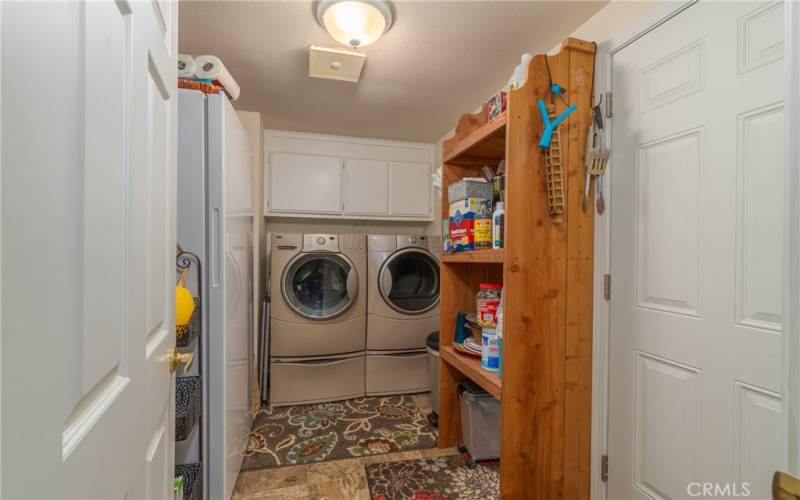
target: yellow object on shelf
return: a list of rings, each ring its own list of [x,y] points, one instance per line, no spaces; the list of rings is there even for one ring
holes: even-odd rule
[[[186,277],[188,273],[188,269],[184,269],[182,272],[176,287],[176,325],[181,326],[188,324],[195,309],[195,303],[192,295],[190,291],[184,287]]]

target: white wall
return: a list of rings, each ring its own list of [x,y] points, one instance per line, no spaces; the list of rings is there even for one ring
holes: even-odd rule
[[[593,40],[599,44],[611,38],[635,21],[664,2],[660,0],[637,1],[613,0],[579,27],[569,36],[585,40]]]

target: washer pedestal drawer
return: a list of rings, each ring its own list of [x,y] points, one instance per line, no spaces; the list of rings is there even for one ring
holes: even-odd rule
[[[363,354],[355,357],[319,359],[293,362],[285,360],[270,362],[270,405],[281,406],[343,400],[365,396],[365,359]]]
[[[362,315],[347,321],[336,321],[296,323],[288,322],[272,318],[270,322],[270,338],[271,356],[278,357],[309,356],[330,356],[361,351],[365,349],[366,329],[366,316]]]
[[[366,357],[366,392],[367,396],[379,395],[404,394],[430,391],[430,384],[428,376],[427,351],[417,351],[419,352],[390,354],[368,353]]]

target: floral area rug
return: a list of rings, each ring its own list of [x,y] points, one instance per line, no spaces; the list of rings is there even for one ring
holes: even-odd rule
[[[402,451],[432,448],[436,446],[436,435],[426,418],[409,396],[361,398],[337,402],[276,408],[269,407],[261,409],[255,418],[253,429],[249,435],[242,470],[253,470],[280,466],[321,462],[326,460],[352,458]]]
[[[499,499],[499,461],[487,462],[471,468],[467,467],[461,455],[450,455],[440,457],[370,464],[366,466],[367,477],[372,500],[456,500]]]

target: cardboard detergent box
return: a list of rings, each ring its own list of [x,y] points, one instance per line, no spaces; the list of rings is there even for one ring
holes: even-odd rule
[[[450,248],[451,251],[459,251],[474,250],[475,236],[475,227],[474,222],[475,216],[484,206],[491,214],[491,199],[471,197],[466,199],[454,202],[449,205],[449,224],[448,233]]]

